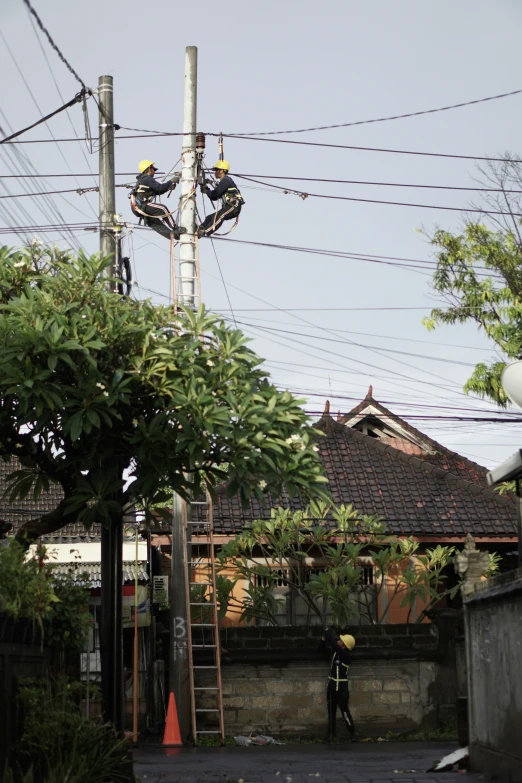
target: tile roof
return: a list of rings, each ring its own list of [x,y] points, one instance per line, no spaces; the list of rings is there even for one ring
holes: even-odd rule
[[[475,472],[463,458],[441,463],[401,451],[378,439],[369,436],[335,421],[329,416],[324,416],[316,426],[327,435],[318,439],[321,458],[329,481],[328,490],[336,504],[353,504],[361,513],[379,515],[386,524],[387,532],[400,535],[431,535],[435,537],[456,536],[464,538],[468,532],[478,537],[515,536],[515,502],[511,496],[502,496],[473,479]],[[297,510],[305,504],[298,498],[289,499],[284,495],[279,500],[268,497],[265,505],[261,506],[255,498],[251,499],[247,508],[242,510],[238,496],[227,498],[225,486],[217,490],[217,501],[214,507],[214,529],[217,534],[232,534],[240,532],[246,522],[270,516],[270,508],[280,506]],[[462,465],[460,472],[453,472],[450,467]]]
[[[371,386],[368,395],[348,413],[338,419],[341,424],[347,424],[362,413],[370,405],[380,413],[384,422],[391,424],[395,423],[412,436],[416,441],[422,443],[421,447],[403,438],[391,438],[388,443],[400,450],[413,454],[430,463],[453,473],[474,483],[487,487],[486,475],[488,471],[482,466],[445,447],[422,432],[397,415],[373,398]]]
[[[22,501],[18,500],[14,504],[9,504],[7,499],[3,497],[3,492],[7,484],[6,478],[11,472],[21,469],[21,464],[13,457],[10,462],[6,463],[0,460],[0,520],[9,523],[12,527],[9,533],[14,535],[26,521],[40,514],[44,514],[54,510],[64,496],[61,489],[57,484],[50,484],[48,493],[43,492],[35,502],[31,494]],[[82,523],[72,523],[54,532],[51,537],[45,537],[44,541],[50,538],[54,540],[63,537],[68,538],[72,537],[78,540],[96,540],[100,534],[100,525],[94,524],[88,532]]]

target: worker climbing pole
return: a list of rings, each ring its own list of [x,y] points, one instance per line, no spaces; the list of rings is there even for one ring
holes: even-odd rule
[[[236,219],[236,226],[244,201],[240,192],[233,180],[229,175],[230,166],[227,160],[220,158],[213,167],[214,176],[218,181],[216,187],[210,189],[205,181],[200,183],[201,192],[209,197],[212,202],[221,200],[221,207],[212,214],[208,215],[199,227],[198,232],[198,237],[208,237],[220,228],[223,223],[228,220]]]
[[[181,230],[175,223],[172,213],[167,206],[160,203],[155,203],[157,197],[165,193],[169,196],[180,180],[180,175],[176,173],[171,179],[161,184],[155,177],[156,167],[153,161],[144,158],[139,164],[136,184],[130,195],[132,213],[149,227],[168,239],[179,239]]]

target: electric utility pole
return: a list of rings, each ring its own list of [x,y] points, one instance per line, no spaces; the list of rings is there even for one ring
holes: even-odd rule
[[[103,712],[105,720],[112,722],[117,732],[123,735],[124,727],[123,702],[123,644],[122,619],[122,519],[117,516],[107,524],[102,524],[101,537],[101,613],[100,648],[102,679]],[[113,77],[106,75],[99,78],[98,89],[100,109],[99,114],[99,193],[100,251],[102,256],[112,256],[112,262],[105,270],[105,277],[115,277],[114,259],[116,250],[114,229],[115,195],[113,92]]]
[[[196,127],[197,107],[197,47],[189,45],[186,49],[185,65],[182,170],[180,208],[180,225],[187,231],[180,237],[180,303],[185,306],[196,309],[196,208],[195,195],[197,184]]]
[[[190,688],[188,636],[187,598],[185,573],[188,567],[186,542],[189,537],[187,520],[190,516],[190,506],[174,493],[173,500],[171,577],[170,594],[171,614],[170,643],[169,691],[175,693],[181,737],[185,740],[189,736],[191,723],[190,700]],[[186,50],[185,67],[182,169],[180,208],[180,224],[187,231],[180,236],[180,254],[179,303],[194,309],[196,305],[196,223],[195,194],[197,182],[196,131],[197,97],[197,47],[189,46]]]
[[[113,256],[113,263],[106,268],[106,277],[114,276],[114,263],[115,245],[113,228],[115,209],[115,174],[114,151],[113,102],[113,76],[106,75],[99,77],[98,87],[99,101],[99,209],[100,231],[100,251],[102,256]]]

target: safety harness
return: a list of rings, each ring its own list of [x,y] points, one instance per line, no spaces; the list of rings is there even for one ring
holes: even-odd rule
[[[220,217],[220,222],[222,222],[237,209],[242,207],[245,202],[238,188],[234,185],[226,190],[221,197],[222,209],[227,209]],[[213,234],[215,232],[218,219],[218,211],[216,208],[212,225],[207,230],[209,234]],[[216,236],[226,236],[234,231],[238,224],[239,218],[239,212],[231,229],[224,234],[216,234]]]
[[[135,204],[139,207],[145,206],[154,199],[155,195],[150,187],[142,184],[141,180],[143,175],[139,175],[135,186],[131,192],[131,201],[134,199]]]
[[[241,206],[245,203],[240,192],[238,188],[234,184],[234,186],[227,189],[223,194],[221,198],[222,202],[222,206],[225,207],[232,205],[237,206]]]
[[[332,658],[330,674],[328,680],[336,683],[336,691],[340,690],[339,689],[339,683],[348,683],[348,675],[349,665],[342,663],[338,655],[335,651]],[[345,670],[345,672],[340,671],[342,666]],[[334,672],[336,676],[332,676],[332,672]],[[345,676],[344,678],[339,675],[344,674]]]
[[[141,177],[144,175],[138,175],[136,184],[129,194],[132,209],[140,216],[139,221],[140,225],[144,219],[152,217],[147,212],[143,211],[146,206],[155,200],[156,195],[150,187],[141,183]],[[165,208],[165,215],[152,216],[165,220],[173,215],[175,211],[169,211],[164,205],[160,204],[157,206]]]

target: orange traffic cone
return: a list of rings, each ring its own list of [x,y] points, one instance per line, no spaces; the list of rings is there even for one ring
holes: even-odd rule
[[[175,695],[172,691],[169,696],[168,708],[163,741],[163,746],[182,746],[183,744],[181,737],[178,717],[175,696]]]

